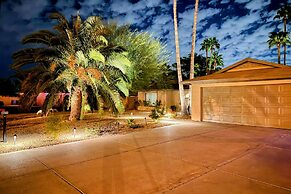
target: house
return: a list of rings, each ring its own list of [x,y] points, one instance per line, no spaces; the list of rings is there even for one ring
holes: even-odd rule
[[[170,107],[172,106],[176,106],[178,111],[181,108],[179,94],[179,90],[169,89],[161,89],[163,90],[159,90],[139,91],[138,94],[138,101],[141,102],[146,102],[149,106],[153,106],[157,103],[156,102],[160,101],[162,106]],[[189,91],[188,89],[185,89],[186,105],[188,105],[190,104],[190,100]]]
[[[12,113],[19,113],[20,111],[20,105],[19,103],[21,95],[23,95],[23,93],[20,93],[19,96],[0,96],[0,103],[1,111],[7,110]],[[34,112],[38,111],[43,105],[48,94],[49,93],[42,92],[37,96],[34,104],[31,108],[31,111]],[[55,107],[62,109],[63,105],[64,103],[65,105],[65,100],[68,99],[70,94],[68,93],[60,93],[56,94],[58,96],[55,101],[54,104]]]
[[[284,128],[291,129],[291,67],[264,61],[247,58],[236,63],[213,74],[197,78],[184,82],[192,85],[192,116],[192,120],[246,125],[267,127]]]

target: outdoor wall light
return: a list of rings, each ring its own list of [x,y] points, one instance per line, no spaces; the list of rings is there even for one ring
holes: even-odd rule
[[[131,112],[131,117],[133,114],[133,112]]]

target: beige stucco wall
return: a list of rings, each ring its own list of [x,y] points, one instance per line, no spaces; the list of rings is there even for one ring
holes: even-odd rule
[[[179,90],[165,89],[167,90],[157,90],[143,91],[139,91],[138,94],[138,100],[140,101],[144,101],[146,97],[146,93],[149,92],[156,92],[157,94],[157,100],[160,101],[163,106],[169,107],[173,105],[175,105],[179,110],[181,106],[180,105]],[[185,95],[189,94],[189,90],[185,90]]]

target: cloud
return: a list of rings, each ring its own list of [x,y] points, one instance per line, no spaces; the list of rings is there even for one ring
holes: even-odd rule
[[[52,23],[46,18],[49,12],[58,10],[64,14],[68,19],[79,10],[83,19],[90,15],[98,15],[107,20],[113,20],[121,24],[131,24],[141,30],[147,31],[158,37],[167,44],[167,49],[172,53],[171,58],[171,63],[175,63],[175,47],[172,8],[172,1],[160,0],[142,0],[132,3],[127,0],[82,0],[78,1],[66,0],[59,0],[53,5],[50,0],[40,0],[36,1],[26,0],[20,0],[16,1],[8,0],[1,4],[0,21],[0,56],[2,64],[7,67],[11,62],[11,54],[24,46],[20,42],[21,38],[27,34],[40,29],[51,29]],[[199,8],[197,28],[197,33],[196,52],[200,53],[204,55],[204,51],[199,51],[200,45],[204,38],[209,37],[216,36],[221,44],[220,52],[223,54],[226,66],[246,57],[252,57],[276,62],[277,58],[276,52],[276,48],[269,49],[267,44],[268,34],[272,31],[282,29],[281,21],[274,21],[273,18],[276,13],[276,9],[272,9],[273,1],[269,0],[213,0],[209,1],[199,1]],[[179,32],[181,56],[185,56],[189,54],[191,49],[191,42],[194,8],[194,2],[179,1],[178,5],[179,17]],[[291,65],[291,57],[287,62]],[[289,47],[288,56],[291,56]],[[287,27],[291,30],[291,24]],[[0,76],[3,76],[3,70]]]

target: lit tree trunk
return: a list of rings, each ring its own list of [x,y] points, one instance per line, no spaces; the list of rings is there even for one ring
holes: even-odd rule
[[[175,0],[173,0],[173,6],[174,24],[175,42],[176,50],[176,54],[177,72],[179,88],[180,97],[181,109],[181,113],[184,114],[186,113],[185,102],[185,98],[183,84],[181,83],[182,81],[182,76],[180,60],[179,40],[178,30],[177,7],[177,1]]]
[[[278,55],[278,64],[280,64],[280,46],[282,45],[278,44],[277,43]]]
[[[286,57],[287,47],[286,43],[282,46],[284,46],[284,65],[286,65]],[[284,31],[286,34],[287,30],[286,28],[288,27],[286,27],[287,23],[286,25],[287,21],[287,18],[284,18]]]
[[[192,34],[192,44],[191,51],[190,68],[190,79],[193,79],[195,77],[194,70],[195,53],[196,36],[197,26],[198,7],[199,0],[196,0],[195,7],[194,16],[194,20]],[[190,109],[191,111],[192,104],[191,106],[192,98],[192,88],[191,84],[189,88],[190,100],[189,98],[190,104],[189,102]],[[190,112],[189,113],[190,115]]]
[[[72,94],[71,99],[71,109],[69,119],[71,121],[76,120],[80,120],[81,115],[82,99],[82,94],[81,89],[78,85],[78,88],[77,86],[73,92],[72,90],[71,96]]]
[[[211,49],[210,47],[210,56],[209,57],[211,58],[213,51],[212,47]],[[211,67],[211,63],[209,63],[209,68],[211,73],[212,68]]]
[[[208,48],[206,48],[206,72],[210,72],[209,71],[208,58]],[[208,71],[207,70],[208,68]]]
[[[194,17],[194,21],[192,35],[192,47],[191,51],[190,68],[190,79],[193,79],[194,77],[194,65],[195,49],[196,37],[197,23],[198,7],[199,0],[196,0],[195,6]]]

